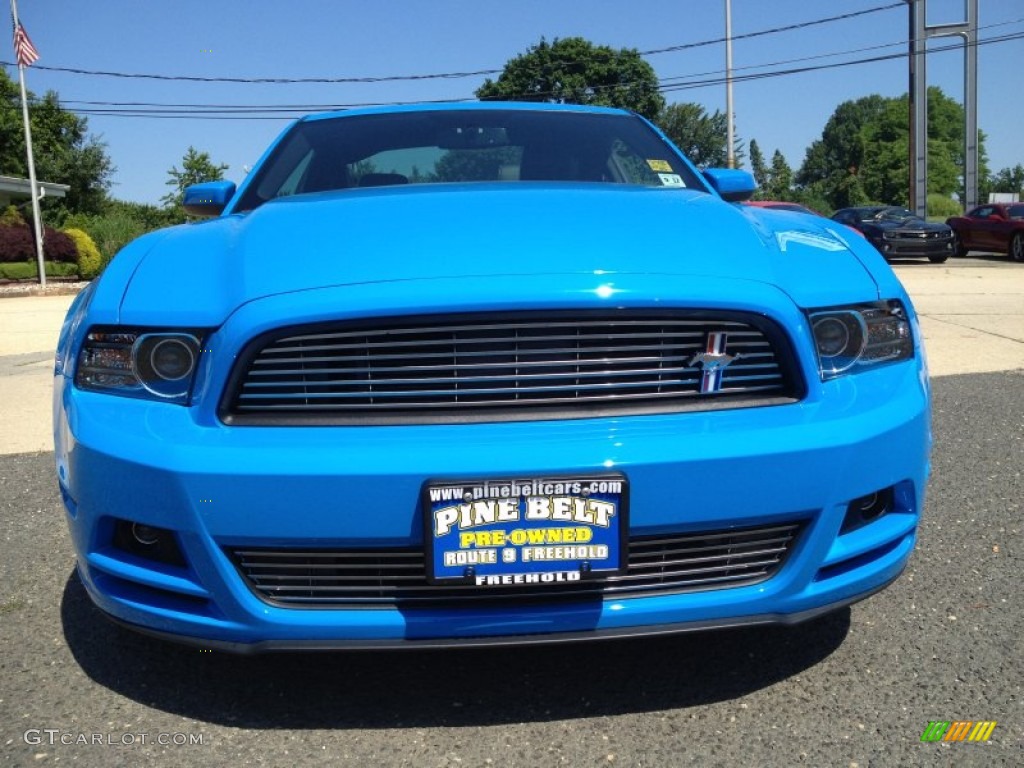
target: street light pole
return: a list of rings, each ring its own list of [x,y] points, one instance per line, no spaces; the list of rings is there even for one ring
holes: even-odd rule
[[[727,128],[727,166],[735,169],[733,106],[732,57],[732,35],[731,0],[725,0],[726,48],[726,106]]]
[[[963,203],[968,210],[977,204],[978,172],[977,78],[977,44],[978,0],[964,0],[964,21],[932,25],[927,24],[926,0],[904,0],[908,3],[909,26],[909,120],[910,124],[909,163],[909,208],[922,217],[927,214],[927,117],[926,43],[933,37],[958,36],[964,41],[964,92],[965,136],[963,177],[964,182]]]

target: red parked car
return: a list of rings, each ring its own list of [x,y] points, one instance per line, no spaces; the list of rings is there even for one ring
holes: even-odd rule
[[[748,200],[743,203],[749,206],[804,213],[821,216],[818,213],[799,204],[785,201]]]
[[[800,204],[786,201],[777,201],[749,200],[743,202],[743,205],[776,210],[781,210],[807,214],[827,218],[821,214]],[[860,231],[852,227],[844,226],[845,230],[852,232],[862,237],[864,236]]]
[[[1016,261],[1024,263],[1024,203],[1008,203],[1004,204],[992,203],[974,208],[964,216],[949,218],[946,223],[955,231],[955,252],[957,256],[966,255],[968,251],[1005,252]]]

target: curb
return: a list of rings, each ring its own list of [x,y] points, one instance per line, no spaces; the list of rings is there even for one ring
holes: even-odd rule
[[[87,286],[89,282],[74,281],[76,282],[63,282],[49,283],[45,288],[35,283],[12,283],[0,284],[0,300],[7,298],[15,298],[27,296],[61,296],[76,295]]]

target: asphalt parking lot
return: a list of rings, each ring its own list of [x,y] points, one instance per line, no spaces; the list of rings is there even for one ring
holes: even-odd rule
[[[935,447],[927,507],[915,555],[901,580],[869,600],[794,629],[755,628],[661,638],[546,647],[424,652],[275,655],[246,659],[165,645],[122,631],[97,614],[77,581],[48,447],[50,336],[68,299],[0,299],[0,321],[5,329],[0,354],[0,521],[4,545],[0,559],[0,764],[18,766],[61,764],[108,766],[166,765],[521,766],[791,766],[1024,765],[1024,603],[1020,588],[1024,548],[1024,268],[1001,257],[954,259],[941,267],[911,262],[896,267],[922,315],[933,380]],[[931,720],[997,721],[989,743],[921,743],[921,733]]]

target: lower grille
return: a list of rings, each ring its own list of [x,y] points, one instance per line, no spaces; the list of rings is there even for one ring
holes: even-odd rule
[[[228,549],[228,553],[251,590],[270,602],[293,607],[463,604],[487,601],[543,600],[588,597],[634,597],[751,585],[770,578],[784,563],[802,528],[801,522],[736,530],[632,538],[628,546],[628,567],[624,574],[548,587],[506,586],[483,589],[461,585],[432,585],[427,582],[423,548],[323,550],[303,549]]]
[[[786,338],[774,323],[753,314],[687,310],[620,310],[612,312],[542,312],[378,319],[281,329],[254,341],[241,356],[222,404],[221,416],[228,424],[343,424],[469,422],[659,412],[792,402],[801,394],[798,374]]]

